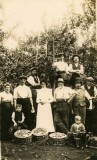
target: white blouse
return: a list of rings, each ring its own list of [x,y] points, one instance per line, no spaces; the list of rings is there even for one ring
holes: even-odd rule
[[[53,67],[56,67],[56,71],[66,71],[64,72],[68,73],[68,64],[66,62],[60,61],[59,62],[55,62],[53,63]]]
[[[25,85],[21,86],[23,85],[20,85],[14,89],[14,99],[21,98],[31,98],[32,96],[31,90],[30,87],[29,87]]]
[[[0,93],[0,102],[2,102],[7,101],[5,102],[10,101],[10,103],[13,99],[13,97],[11,93],[8,93],[4,91]]]
[[[76,93],[69,87],[67,87],[63,86],[62,88],[58,87],[55,89],[54,96],[54,100],[56,101],[58,99],[64,99],[65,100],[70,98],[72,94]]]
[[[43,102],[47,103],[51,103],[53,101],[52,90],[52,89],[47,88],[43,88],[39,90],[37,90],[37,103]]]

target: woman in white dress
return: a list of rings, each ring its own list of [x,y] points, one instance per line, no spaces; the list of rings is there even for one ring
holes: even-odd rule
[[[53,132],[55,131],[54,127],[53,118],[51,106],[51,102],[53,101],[52,91],[53,90],[46,87],[46,82],[44,81],[41,82],[41,87],[42,87],[39,91],[38,89],[37,96],[38,109],[37,112],[36,127],[37,128],[43,128],[47,129],[48,132]]]

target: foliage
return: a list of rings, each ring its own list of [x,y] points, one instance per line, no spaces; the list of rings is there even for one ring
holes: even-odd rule
[[[0,50],[0,67],[1,65],[0,79],[6,81],[16,82],[18,81],[18,77],[22,74],[24,74],[28,76],[30,73],[30,68],[36,66],[38,71],[38,75],[41,77],[45,74],[46,79],[51,82],[53,78],[52,71],[52,64],[55,53],[56,54],[63,52],[66,58],[65,60],[66,60],[69,64],[71,60],[71,56],[76,53],[80,55],[81,59],[81,61],[84,65],[85,69],[85,74],[89,76],[89,75],[94,77],[97,72],[97,67],[95,67],[96,61],[95,56],[96,58],[96,51],[95,47],[96,41],[96,15],[96,11],[95,7],[96,5],[96,1],[94,0],[86,0],[83,4],[83,14],[78,14],[74,12],[74,11],[72,6],[72,13],[69,17],[68,15],[68,19],[67,23],[65,23],[64,22],[66,22],[66,17],[64,16],[63,23],[59,28],[58,26],[53,26],[38,35],[33,36],[33,35],[28,36],[26,40],[27,41],[19,41],[19,45],[17,49],[13,50],[9,50],[3,46],[3,42],[1,45]],[[0,34],[1,39],[2,37],[2,43],[7,34],[9,33],[4,33],[1,29]]]

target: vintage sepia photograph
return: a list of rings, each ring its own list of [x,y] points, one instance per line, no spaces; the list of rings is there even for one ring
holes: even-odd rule
[[[0,0],[0,160],[97,160],[97,0]]]

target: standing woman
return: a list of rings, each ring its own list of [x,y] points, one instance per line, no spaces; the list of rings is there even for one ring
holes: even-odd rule
[[[32,99],[32,95],[31,92],[30,87],[26,86],[26,79],[27,79],[26,77],[22,75],[22,76],[19,77],[19,84],[20,82],[19,86],[17,86],[14,90],[14,103],[15,109],[17,104],[21,104],[22,105],[22,109],[24,113],[25,117],[25,122],[29,129],[32,129],[33,127],[33,125],[31,113],[34,113],[34,108]]]
[[[51,103],[53,100],[52,94],[52,90],[46,87],[46,83],[45,81],[41,81],[41,88],[42,89],[38,90],[37,97],[38,108],[37,113],[36,128],[40,127],[43,128],[47,129],[48,132],[53,132],[55,131],[53,121],[52,111],[51,107]]]
[[[12,122],[11,120],[11,116],[13,111],[13,97],[11,93],[10,92],[11,85],[8,83],[7,82],[4,86],[4,91],[0,93],[0,97],[1,111],[1,140],[7,140],[9,139],[9,135],[8,132]]]

